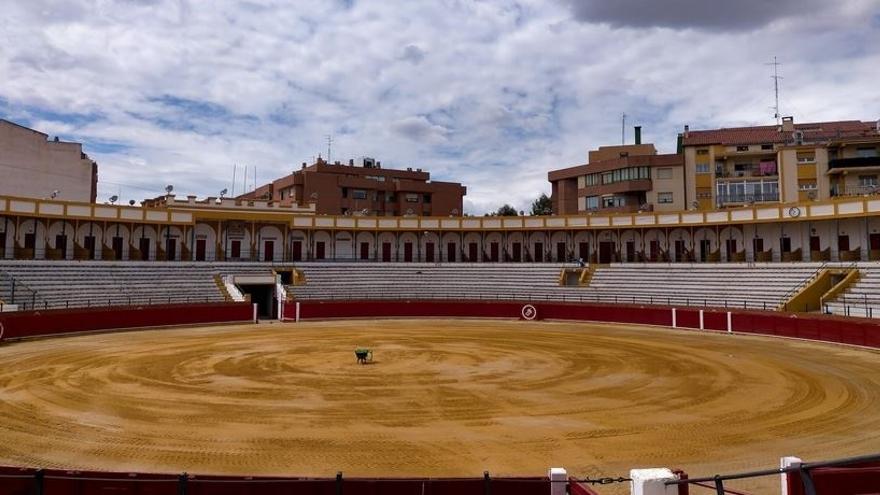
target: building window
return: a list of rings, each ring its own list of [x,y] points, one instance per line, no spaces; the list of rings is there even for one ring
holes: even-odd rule
[[[699,174],[706,174],[710,173],[710,167],[708,163],[701,163],[703,164],[698,163],[697,165],[696,163],[696,173]]]
[[[418,203],[418,195],[413,193],[409,193],[405,195],[406,202],[414,203]]]
[[[762,150],[773,150],[773,144],[762,144],[761,147]]]
[[[616,196],[611,196],[607,197],[602,197],[602,204],[603,208],[612,208],[616,207],[625,206],[625,198]]]
[[[815,154],[811,152],[797,152],[797,160],[799,164],[813,164],[815,161]]]
[[[660,204],[669,204],[673,203],[673,192],[659,192],[657,195],[657,202]]]
[[[429,194],[423,194],[423,203],[428,204],[432,203],[431,202],[431,195]]]
[[[345,187],[344,187],[341,189],[341,193],[343,198],[347,198],[348,196],[348,189]]]
[[[857,150],[857,156],[862,158],[873,157],[878,157],[877,149],[872,147],[858,147]]]
[[[817,189],[817,185],[816,181],[810,180],[800,180],[798,186],[799,186],[799,190],[804,191],[808,191]]]
[[[737,152],[745,152],[749,151],[749,146],[745,145],[747,146],[737,146],[736,149]]]
[[[709,149],[705,148],[700,148],[702,149],[697,149],[696,152],[697,155],[708,155],[709,153]]]
[[[597,196],[589,196],[587,197],[586,198],[586,204],[585,202],[586,209],[598,209],[599,205],[599,197]]]
[[[352,195],[353,199],[365,199],[367,198],[367,194],[365,190],[353,190]]]
[[[673,177],[673,172],[672,168],[658,168],[657,171],[657,179],[672,179]]]
[[[865,187],[872,187],[878,185],[877,175],[859,175],[859,185]]]

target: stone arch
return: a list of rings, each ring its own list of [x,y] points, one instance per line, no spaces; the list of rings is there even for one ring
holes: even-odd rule
[[[282,261],[284,253],[284,236],[281,230],[277,226],[271,225],[265,225],[258,228],[256,249],[257,259],[260,261]],[[271,253],[267,253],[267,241],[271,243]]]
[[[158,240],[158,235],[154,227],[150,225],[138,225],[132,230],[131,241],[131,249],[136,251],[139,257],[130,254],[130,258],[138,260],[156,260],[156,244]]]
[[[75,241],[78,246],[84,250],[78,254],[74,253],[75,256],[81,258],[88,258],[89,246],[87,240],[90,236],[94,238],[94,254],[93,259],[102,259],[103,233],[102,226],[94,222],[84,222],[77,227]]]
[[[218,258],[217,247],[217,232],[211,224],[203,223],[197,223],[194,228],[194,244],[191,249],[192,251],[192,259],[197,261],[199,253],[198,247],[200,242],[204,242],[204,260],[215,260]]]
[[[46,240],[47,247],[46,258],[53,259],[73,259],[74,253],[74,249],[75,227],[73,223],[65,220],[57,220],[51,222],[47,231]],[[66,236],[66,241],[59,245],[59,236]]]

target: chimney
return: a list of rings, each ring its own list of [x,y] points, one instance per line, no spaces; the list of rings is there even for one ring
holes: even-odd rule
[[[685,124],[687,125],[684,125],[684,131],[683,135],[685,138],[689,137],[689,125]]]
[[[349,159],[349,166],[354,166],[354,161],[353,159]]]
[[[792,132],[795,130],[793,117],[789,116],[787,117],[783,117],[782,120],[782,131],[785,132]]]
[[[641,126],[634,126],[635,144],[638,145],[642,144],[641,141]]]
[[[381,161],[376,161],[376,168],[381,168]]]

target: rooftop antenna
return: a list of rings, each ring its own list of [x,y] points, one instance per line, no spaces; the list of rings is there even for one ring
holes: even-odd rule
[[[622,124],[621,133],[621,144],[625,146],[625,133],[626,123],[625,125],[626,119],[626,114],[622,112],[621,119],[621,126]]]
[[[776,120],[777,126],[780,124],[779,94],[779,86],[778,82],[783,77],[778,75],[778,67],[783,65],[777,61],[777,57],[775,55],[773,61],[764,65],[772,65],[773,67],[774,73],[771,77],[774,81],[775,106],[773,107],[774,111],[774,116]]]
[[[327,145],[327,164],[331,163],[331,150],[333,139],[332,140],[332,135],[326,135]]]
[[[232,190],[232,197],[235,197],[235,186],[236,180],[237,164],[233,164],[233,171]]]

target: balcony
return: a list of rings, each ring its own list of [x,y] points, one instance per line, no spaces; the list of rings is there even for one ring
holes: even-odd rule
[[[857,168],[874,167],[880,167],[880,156],[874,156],[870,157],[837,158],[829,160],[829,169]]]
[[[831,197],[854,196],[873,195],[880,194],[880,185],[861,185],[855,186],[835,185],[831,187]]]
[[[744,194],[724,194],[716,196],[716,203],[720,206],[735,204],[750,204],[754,203],[779,202],[779,193],[778,192]]]

